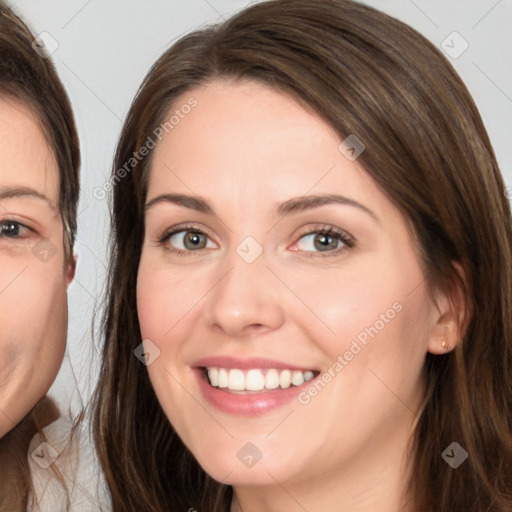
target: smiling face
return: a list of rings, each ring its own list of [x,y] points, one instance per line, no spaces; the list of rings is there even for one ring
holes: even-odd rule
[[[56,161],[36,118],[26,107],[16,101],[0,98],[0,214],[0,303],[1,319],[0,344],[0,438],[12,429],[47,392],[59,369],[64,352],[67,324],[67,304],[66,289],[72,271],[65,272],[62,223],[58,208],[59,194],[59,174]]]
[[[308,481],[308,488],[327,486],[331,478],[398,468],[412,424],[423,397],[422,366],[440,314],[430,300],[417,248],[404,219],[357,161],[349,161],[339,149],[341,139],[323,120],[302,108],[292,99],[258,83],[217,81],[205,89],[195,89],[177,99],[175,106],[183,105],[193,95],[198,106],[174,127],[154,151],[148,186],[144,244],[138,274],[138,312],[146,352],[153,355],[147,368],[159,402],[180,437],[205,469],[213,478],[239,487],[276,486],[276,480],[290,491]]]

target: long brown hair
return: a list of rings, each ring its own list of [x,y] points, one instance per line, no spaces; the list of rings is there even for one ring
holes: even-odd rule
[[[6,5],[0,0],[0,98],[5,97],[12,98],[26,105],[37,117],[57,161],[60,175],[60,187],[59,208],[64,228],[63,244],[65,252],[65,265],[72,264],[74,239],[76,235],[79,185],[80,152],[77,131],[69,99],[50,59],[43,58],[31,47],[35,37],[23,21]],[[32,488],[27,457],[28,445],[37,432],[44,438],[43,428],[58,418],[60,414],[55,404],[45,396],[22,421],[0,440],[0,509],[14,512],[26,510],[29,494]]]
[[[358,160],[408,221],[417,238],[431,291],[463,291],[467,308],[460,314],[465,337],[454,351],[442,356],[427,355],[425,362],[426,398],[412,441],[412,473],[407,489],[415,509],[424,512],[511,512],[512,499],[512,220],[504,185],[489,138],[470,94],[446,58],[417,31],[372,8],[350,0],[272,0],[252,5],[225,22],[186,35],[164,53],[148,73],[130,109],[119,142],[114,162],[113,233],[106,313],[103,320],[104,336],[103,361],[95,401],[95,441],[111,494],[114,512],[136,510],[154,511],[195,509],[227,512],[233,490],[208,478],[178,437],[160,407],[144,367],[132,354],[141,341],[136,302],[136,282],[144,231],[144,207],[151,156],[136,162],[133,156],[156,131],[180,94],[220,77],[253,79],[281,91],[320,115],[342,138],[355,133],[367,147]],[[440,455],[455,440],[469,452],[469,459],[454,472]],[[134,164],[129,172],[120,173],[128,161]]]

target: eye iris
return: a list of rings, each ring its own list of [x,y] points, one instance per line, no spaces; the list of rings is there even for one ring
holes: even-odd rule
[[[315,248],[320,251],[324,251],[328,249],[337,249],[337,239],[335,236],[327,234],[317,234],[314,240]]]
[[[184,239],[184,244],[187,249],[197,249],[204,248],[206,244],[206,241],[204,237],[201,239],[203,233],[193,232],[186,232]]]
[[[6,223],[1,225],[0,228],[0,234],[4,236],[13,238],[19,235],[19,225],[15,224],[17,223]]]

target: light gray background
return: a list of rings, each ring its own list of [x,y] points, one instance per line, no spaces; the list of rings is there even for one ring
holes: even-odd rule
[[[45,31],[59,44],[52,57],[70,96],[75,112],[83,151],[82,190],[79,212],[79,229],[77,246],[78,266],[76,277],[69,290],[70,310],[68,348],[62,369],[51,391],[65,408],[71,402],[74,412],[82,401],[87,401],[96,377],[99,339],[91,334],[93,309],[101,306],[106,268],[106,240],[108,236],[108,201],[94,198],[93,189],[104,184],[109,175],[115,146],[126,113],[139,85],[148,69],[164,50],[183,34],[205,25],[219,21],[250,3],[246,0],[10,0],[10,5],[21,14],[37,35]],[[450,59],[470,90],[484,119],[512,198],[512,0],[366,0],[365,2],[398,18],[415,28],[438,46],[449,45],[454,53],[464,48],[460,36],[450,36],[455,30],[470,46],[460,57]]]

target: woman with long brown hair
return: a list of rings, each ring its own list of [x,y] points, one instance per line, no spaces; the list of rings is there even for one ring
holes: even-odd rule
[[[68,96],[43,45],[37,41],[23,21],[0,1],[0,308],[1,314],[0,349],[0,510],[10,512],[37,510],[48,501],[47,490],[57,490],[57,499],[50,503],[69,505],[67,493],[69,483],[59,469],[67,443],[68,433],[61,435],[64,424],[56,405],[46,394],[57,374],[63,357],[67,331],[67,288],[75,273],[73,249],[76,232],[80,157],[78,137]]]
[[[178,41],[152,67],[132,104],[118,145],[111,182],[114,189],[112,250],[101,375],[96,395],[95,441],[111,494],[114,511],[315,511],[336,510],[424,512],[511,512],[512,503],[512,222],[503,180],[480,115],[464,84],[441,53],[416,31],[377,10],[351,0],[272,0],[251,6],[221,24],[191,33]]]

